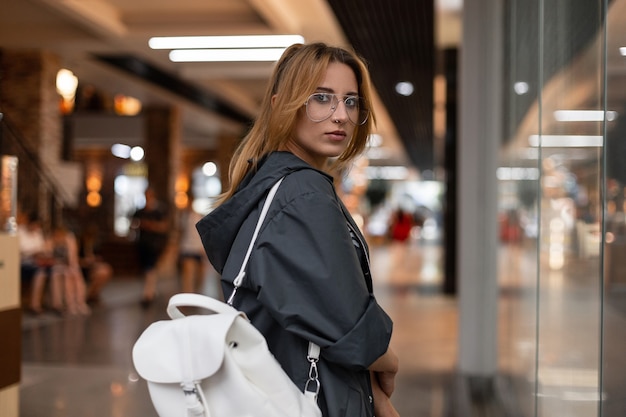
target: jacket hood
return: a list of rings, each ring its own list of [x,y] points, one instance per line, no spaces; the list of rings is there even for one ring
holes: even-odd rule
[[[243,180],[235,194],[228,200],[201,219],[196,225],[208,258],[217,271],[221,274],[235,239],[244,221],[266,196],[269,189],[281,178],[293,172],[304,169],[316,169],[291,153],[282,152],[272,152],[260,160],[255,171],[249,173]],[[324,173],[327,177],[333,178]]]

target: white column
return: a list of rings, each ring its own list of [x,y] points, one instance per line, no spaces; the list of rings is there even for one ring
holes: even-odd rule
[[[458,253],[457,266],[459,305],[459,347],[458,370],[463,376],[488,378],[495,375],[497,368],[497,310],[498,294],[497,271],[497,193],[496,170],[501,139],[502,113],[503,13],[501,1],[496,0],[465,0],[464,5],[463,39],[460,48],[460,93],[458,159]]]

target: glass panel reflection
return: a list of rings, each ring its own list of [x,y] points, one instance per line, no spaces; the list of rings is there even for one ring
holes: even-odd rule
[[[603,249],[603,195],[605,152],[605,128],[619,120],[619,111],[605,103],[605,1],[567,2],[552,0],[523,1],[508,1],[507,20],[507,90],[505,94],[507,122],[499,177],[501,258],[500,271],[501,301],[501,373],[507,381],[516,405],[522,416],[600,416],[609,396],[602,377]]]
[[[500,314],[499,332],[500,336],[500,372],[511,394],[511,401],[521,416],[534,416],[536,407],[535,383],[536,379],[537,333],[538,242],[540,230],[539,186],[541,177],[540,148],[530,146],[527,132],[538,133],[539,125],[538,100],[540,91],[539,86],[539,0],[521,1],[508,1],[505,22],[508,49],[505,52],[505,127],[503,149],[500,167],[497,173],[499,192],[500,254],[499,258]]]
[[[626,415],[626,380],[624,376],[626,364],[624,329],[626,328],[626,259],[626,220],[624,203],[625,199],[626,173],[626,57],[619,49],[626,46],[625,20],[626,12],[626,1],[622,0],[610,1],[606,23],[606,110],[615,112],[615,117],[606,121],[606,147],[604,155],[606,167],[606,178],[604,184],[604,191],[599,197],[604,206],[605,218],[604,224],[605,238],[603,249],[604,261],[603,339],[602,348],[603,359],[602,376],[603,399],[602,417],[620,417]]]

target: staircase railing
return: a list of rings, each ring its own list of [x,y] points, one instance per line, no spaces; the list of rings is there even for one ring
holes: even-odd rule
[[[18,209],[24,212],[37,212],[46,231],[63,222],[63,215],[64,203],[67,199],[62,188],[55,179],[50,171],[42,162],[37,151],[33,145],[33,141],[29,140],[15,128],[6,115],[0,112],[0,155],[9,155],[17,157],[18,161],[17,196]]]

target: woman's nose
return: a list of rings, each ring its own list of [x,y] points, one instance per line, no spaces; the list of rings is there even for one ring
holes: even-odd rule
[[[339,120],[344,121],[348,119],[348,111],[344,101],[338,99],[338,103],[333,113],[333,117],[331,117],[335,120]]]

